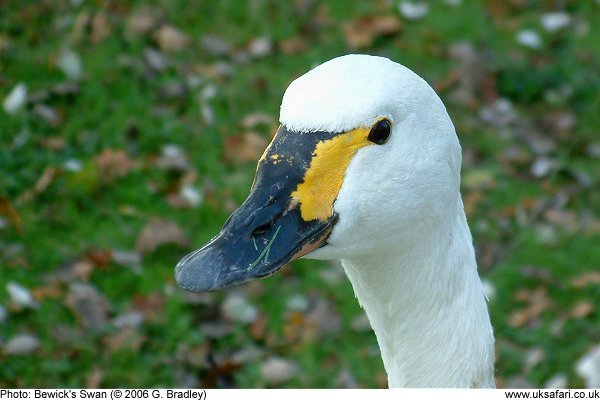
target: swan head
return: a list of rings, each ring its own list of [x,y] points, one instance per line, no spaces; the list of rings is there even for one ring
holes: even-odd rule
[[[342,259],[376,254],[391,246],[407,249],[423,239],[427,232],[447,220],[459,202],[461,150],[451,121],[440,99],[426,82],[407,68],[386,58],[363,55],[347,55],[326,62],[293,81],[284,94],[280,112],[280,128],[258,163],[257,172],[249,197],[229,218],[220,233],[202,248],[186,256],[178,263],[175,273],[178,284],[190,291],[209,291],[273,274],[289,261],[302,256],[323,259]]]

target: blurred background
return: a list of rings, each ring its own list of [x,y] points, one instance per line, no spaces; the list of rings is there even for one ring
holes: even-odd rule
[[[428,81],[442,97],[457,128],[464,152],[462,190],[496,334],[498,387],[599,387],[600,379],[600,1],[592,0],[315,1],[220,0],[158,1],[58,0],[0,1],[0,377],[0,387],[385,387],[387,383],[375,337],[339,264],[297,260],[271,278],[216,293],[196,295],[180,290],[174,283],[173,268],[181,257],[209,240],[249,191],[258,158],[277,128],[279,104],[287,84],[307,70],[335,56],[355,52],[383,55],[410,67]]]

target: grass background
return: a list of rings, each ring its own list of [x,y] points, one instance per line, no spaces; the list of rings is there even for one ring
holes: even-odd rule
[[[361,311],[338,266],[299,260],[269,279],[215,294],[190,296],[174,285],[173,267],[184,254],[211,239],[231,211],[245,198],[253,177],[255,162],[277,126],[278,109],[284,89],[294,78],[325,60],[354,51],[386,56],[415,70],[437,89],[455,123],[464,151],[463,192],[483,278],[490,288],[490,308],[497,339],[497,377],[499,387],[542,386],[557,376],[568,387],[582,387],[585,381],[576,373],[576,362],[600,342],[600,245],[600,133],[598,126],[600,111],[600,5],[593,1],[495,1],[430,2],[427,14],[414,21],[399,12],[398,2],[277,1],[153,1],[65,1],[0,1],[0,98],[6,98],[17,83],[26,83],[29,99],[17,113],[0,112],[0,304],[6,315],[0,321],[0,387],[167,386],[268,387],[385,387],[386,381],[374,334],[360,325]],[[567,11],[571,23],[556,31],[546,31],[540,22],[544,14],[556,11]],[[38,342],[17,354],[8,349],[12,338],[32,334]],[[7,287],[16,282],[33,296],[36,305],[19,304]],[[539,48],[520,45],[517,34],[526,28],[538,33]],[[279,381],[272,376],[273,356],[291,373]],[[116,322],[123,315],[142,316],[140,321],[123,324]],[[149,222],[159,221],[162,238]],[[187,187],[197,199],[181,194]]]

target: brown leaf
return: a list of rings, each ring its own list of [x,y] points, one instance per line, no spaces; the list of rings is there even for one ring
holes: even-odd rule
[[[157,322],[162,320],[162,316],[165,302],[164,296],[160,293],[154,292],[146,295],[142,295],[136,294],[133,298],[133,302],[134,308],[143,314],[144,320],[152,322]]]
[[[376,37],[383,36],[391,36],[400,32],[402,28],[402,23],[395,15],[384,15],[382,16],[364,16],[343,25],[343,30],[345,35],[346,41],[351,48],[358,49],[372,46]]]
[[[85,380],[85,387],[89,389],[95,389],[99,388],[101,384],[104,377],[104,371],[99,367],[97,366],[93,368],[93,369],[87,376]]]
[[[96,14],[92,20],[92,24],[91,39],[93,43],[98,43],[110,35],[112,30],[106,13],[102,11]]]
[[[190,41],[189,37],[171,25],[164,25],[154,33],[153,37],[156,41],[162,50],[168,52],[175,52],[183,49],[189,45]]]
[[[63,297],[63,291],[60,285],[58,285],[58,282],[54,281],[49,285],[35,288],[31,290],[33,297],[38,301],[42,301],[46,299],[55,299]]]
[[[134,327],[126,326],[118,331],[104,338],[104,342],[111,352],[123,349],[127,349],[136,351],[140,349],[146,338],[138,332]]]
[[[231,379],[231,376],[242,366],[240,364],[228,359],[227,359],[217,364],[212,361],[212,368],[209,368],[202,382],[201,387],[215,387],[217,383],[222,381]]]
[[[600,272],[587,272],[577,276],[571,280],[571,285],[576,288],[582,288],[590,284],[600,284]]]
[[[21,194],[18,198],[17,201],[18,204],[30,201],[32,199],[47,189],[48,186],[52,183],[59,172],[58,168],[51,166],[47,166],[44,170],[42,174],[34,186],[34,187]]]
[[[260,157],[267,146],[267,140],[262,136],[255,132],[250,131],[244,134],[225,138],[224,142],[225,152],[225,158],[227,162],[234,162],[257,161]]]
[[[36,140],[40,145],[46,149],[51,150],[58,151],[63,150],[66,144],[64,137],[58,136],[53,136],[49,137],[41,137]]]
[[[104,327],[108,322],[108,304],[104,297],[99,293],[95,287],[88,284],[78,283],[74,283],[70,285],[66,303],[79,319],[85,329],[94,331]]]
[[[102,268],[108,266],[112,261],[112,251],[108,249],[92,249],[87,253],[87,258],[94,266]]]
[[[553,305],[553,301],[547,295],[547,291],[545,287],[540,287],[534,290],[528,290],[524,289],[517,292],[514,299],[528,303],[526,307],[515,311],[510,315],[508,321],[511,326],[516,327],[520,327],[540,317],[541,314]]]
[[[250,333],[254,340],[263,340],[265,336],[267,325],[267,317],[261,313],[256,320],[250,324],[249,329],[250,327]]]
[[[308,43],[302,36],[297,35],[288,39],[282,40],[278,43],[279,48],[284,54],[289,55],[297,54],[302,52],[308,49]]]
[[[158,20],[157,13],[146,7],[133,11],[127,21],[127,25],[130,31],[135,34],[142,36],[148,34],[151,30],[155,28]]]
[[[550,208],[544,212],[544,216],[549,223],[566,228],[572,230],[576,230],[578,226],[578,219],[574,211],[557,208]]]
[[[303,336],[307,338],[315,338],[315,327],[307,327],[304,316],[301,312],[293,311],[290,312],[286,313],[286,319],[284,327],[284,336],[287,342],[293,343],[299,341]]]
[[[272,126],[275,120],[272,115],[265,113],[259,112],[256,112],[245,115],[241,122],[242,127],[246,129],[252,129],[259,125],[265,125]]]
[[[22,228],[21,221],[20,217],[18,213],[12,206],[6,198],[0,196],[0,215],[4,215],[17,230],[20,234],[22,232]]]
[[[97,156],[96,156],[94,160],[99,170],[101,176],[107,181],[111,181],[112,179],[126,176],[134,167],[134,162],[129,157],[125,151],[120,149],[116,150],[110,148],[105,150]]]
[[[571,309],[570,315],[574,318],[583,318],[589,315],[594,312],[594,306],[591,302],[587,301],[583,301],[578,303]]]
[[[51,283],[68,283],[78,281],[89,281],[92,272],[94,268],[94,266],[90,260],[86,259],[79,259],[64,264],[53,270],[45,276],[45,279]]]
[[[175,222],[163,219],[153,219],[146,224],[143,229],[136,242],[136,250],[142,253],[150,253],[160,246],[166,244],[175,244],[182,247],[189,247],[189,241],[182,230]]]
[[[85,260],[80,260],[73,263],[73,271],[76,277],[83,281],[89,281],[92,272],[94,268],[94,264],[91,261],[83,259]]]

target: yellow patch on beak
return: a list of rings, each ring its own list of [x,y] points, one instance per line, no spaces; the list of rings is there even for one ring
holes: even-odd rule
[[[372,143],[367,140],[371,128],[359,128],[336,136],[330,139],[321,141],[317,143],[314,154],[309,167],[304,175],[304,179],[292,194],[292,199],[300,203],[301,218],[307,222],[316,219],[327,221],[333,214],[333,204],[339,193],[350,161],[359,149]]]

